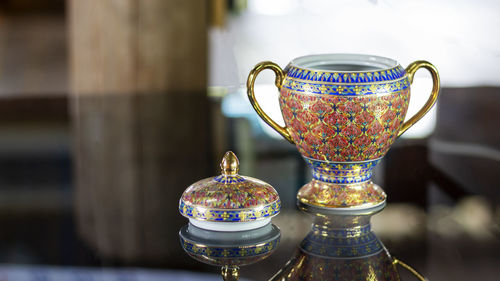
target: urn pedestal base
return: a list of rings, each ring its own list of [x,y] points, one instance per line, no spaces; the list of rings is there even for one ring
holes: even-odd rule
[[[343,209],[363,210],[383,205],[387,197],[382,188],[372,182],[371,179],[373,170],[381,158],[364,161],[352,162],[343,162],[323,161],[304,157],[306,162],[312,170],[312,181],[303,186],[299,191],[297,197],[299,205],[308,205],[317,208],[325,208],[332,212],[337,208],[341,213]]]
[[[370,180],[359,183],[349,184],[342,184],[330,183],[314,179],[302,187],[297,194],[297,199],[300,205],[308,205],[319,208],[336,209],[357,209],[361,210],[368,209],[384,204],[386,199],[386,195],[382,188],[375,184]]]

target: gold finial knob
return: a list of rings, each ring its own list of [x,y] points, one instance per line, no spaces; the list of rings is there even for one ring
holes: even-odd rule
[[[222,172],[223,175],[235,175],[238,173],[239,169],[239,163],[238,159],[235,154],[231,151],[228,151],[224,156],[220,165]]]

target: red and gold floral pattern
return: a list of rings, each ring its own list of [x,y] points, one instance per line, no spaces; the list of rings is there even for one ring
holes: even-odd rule
[[[181,199],[188,205],[199,206],[212,209],[237,209],[252,208],[269,205],[271,203],[279,200],[278,194],[271,185],[259,180],[248,177],[242,181],[229,184],[219,182],[211,178],[199,181],[190,186],[184,193]]]
[[[381,95],[340,96],[305,93],[282,88],[280,98],[280,103],[286,125],[288,126],[292,137],[302,155],[311,158],[326,161],[362,161],[374,159],[384,156],[395,139],[402,124],[408,107],[410,92],[409,88],[393,93]]]
[[[238,175],[239,167],[239,162],[236,156],[233,152],[229,151],[224,156],[220,165],[222,171],[221,175],[214,177],[201,180],[188,187],[184,192],[179,202],[179,212],[185,217],[199,221],[241,223],[267,219],[275,216],[279,213],[281,206],[281,202],[275,189],[270,185],[260,180],[250,177]]]

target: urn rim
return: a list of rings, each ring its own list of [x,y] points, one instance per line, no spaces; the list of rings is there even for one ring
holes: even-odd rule
[[[399,66],[399,64],[396,60],[382,56],[363,54],[336,53],[334,54],[318,54],[302,56],[292,60],[289,65],[296,68],[305,69],[314,71],[345,73],[363,73],[388,70]]]

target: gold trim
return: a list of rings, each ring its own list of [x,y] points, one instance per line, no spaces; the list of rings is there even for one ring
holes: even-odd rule
[[[277,238],[272,238],[268,241],[253,245],[235,246],[236,247],[226,246],[220,246],[209,244],[202,244],[196,243],[189,239],[185,238],[183,238],[184,240],[201,249],[201,248],[205,249],[214,248],[231,248],[244,249],[259,248],[263,248],[267,247],[273,243],[276,239]],[[260,255],[260,254],[261,253],[257,254]]]
[[[322,182],[314,179],[302,187],[297,194],[297,199],[300,203],[318,208],[333,209],[341,209],[345,210],[350,209],[364,209],[374,207],[386,201],[387,196],[383,190],[378,185],[374,184],[371,180],[363,182],[346,185],[341,185],[332,183]],[[339,192],[345,193],[346,198],[341,199],[337,202],[334,202],[336,198],[335,195],[338,195],[339,189],[343,189]],[[368,195],[367,188],[372,189],[372,193]]]
[[[206,207],[201,205],[195,204],[185,201],[181,198],[181,199],[187,207],[188,206],[196,208],[201,208],[209,210],[220,211],[238,211],[251,210],[255,209],[264,208],[268,206],[273,205],[280,201],[280,199],[278,199],[269,203],[265,204],[258,205],[246,208],[238,208],[228,209],[214,208]]]
[[[287,126],[283,127],[278,124],[267,115],[262,109],[258,103],[255,97],[254,90],[254,85],[257,75],[263,70],[267,69],[271,69],[276,75],[275,84],[280,91],[284,81],[285,75],[283,71],[280,66],[275,63],[268,61],[263,61],[265,62],[258,63],[251,71],[248,77],[247,82],[247,94],[250,101],[253,107],[259,116],[269,125],[280,134],[288,141],[292,144],[294,144],[294,142]]]
[[[343,165],[354,164],[364,163],[377,161],[382,159],[383,157],[376,158],[368,160],[356,161],[334,161],[320,160],[305,156],[301,156],[307,160],[310,160],[324,163],[331,164],[339,164]]]
[[[222,175],[237,175],[239,170],[239,161],[235,154],[231,151],[228,151],[224,156],[220,164],[221,169],[222,171]]]
[[[298,91],[295,89],[304,89],[300,92],[330,96],[345,96],[347,97],[362,96],[381,95],[389,93],[398,92],[406,90],[409,91],[411,87],[410,86],[409,79],[403,79],[406,80],[402,82],[396,81],[397,82],[392,81],[379,84],[374,84],[370,83],[366,85],[359,85],[353,84],[325,85],[321,83],[305,82],[297,82],[303,85],[293,85],[297,81],[285,80],[283,84],[284,86],[284,90],[291,91]],[[343,94],[347,89],[351,89],[356,93],[349,93]],[[321,93],[315,91],[321,90]],[[330,90],[326,93],[328,89],[329,86]],[[402,85],[406,83],[408,85]],[[400,83],[400,85],[396,84]]]
[[[392,92],[364,95],[351,95],[331,94],[326,94],[316,93],[304,92],[293,90],[286,88],[285,89],[286,91],[291,92],[294,94],[315,95],[324,97],[331,96],[339,97],[352,98],[364,98],[373,96],[380,97],[381,97],[394,94],[401,94],[402,92],[409,91],[411,92],[411,90],[408,86],[408,88],[401,90]]]
[[[372,73],[385,71],[389,71],[397,68],[400,67],[400,66],[399,62],[396,66],[389,68],[382,68],[377,70],[357,71],[333,71],[315,70],[311,69],[313,68],[308,69],[296,66],[297,65],[293,65],[293,63],[290,63],[290,68],[301,69],[299,70],[309,71],[317,73],[337,73],[348,74],[367,73]]]
[[[358,82],[360,83],[354,82],[346,82],[342,83],[336,82],[331,82],[315,81],[304,79],[296,78],[287,76],[286,79],[289,80],[296,80],[301,82],[314,83],[329,85],[340,85],[344,86],[355,85],[364,85],[379,84],[383,84],[388,83],[397,82],[401,80],[408,79],[408,75],[406,75],[402,77],[394,80],[379,81],[369,82]]]
[[[324,219],[329,219],[329,216],[334,215],[351,216],[372,215],[379,212],[387,205],[385,200],[379,204],[374,206],[359,208],[333,208],[322,206],[317,206],[304,203],[299,200],[297,203],[299,209],[302,211]]]
[[[327,206],[324,204],[319,203],[311,201],[301,197],[302,198],[297,198],[299,199],[301,203],[306,204],[317,207],[332,209],[365,209],[367,208],[376,206],[380,204],[386,200],[386,198],[384,198],[378,201],[367,203],[363,203],[358,205],[344,206]]]
[[[422,281],[427,281],[427,279],[417,271],[413,268],[407,264],[399,260],[394,257],[393,260],[393,265],[396,266],[399,264],[399,265],[407,270],[411,273],[418,279]]]
[[[398,137],[400,136],[407,130],[417,122],[433,107],[437,100],[439,94],[440,86],[440,81],[439,74],[435,66],[430,63],[426,61],[420,60],[421,61],[416,61],[410,64],[406,69],[407,74],[410,80],[410,84],[413,84],[414,75],[418,69],[423,68],[427,69],[431,74],[433,81],[433,85],[431,93],[429,98],[424,105],[418,112],[402,125],[401,129],[398,133]]]
[[[221,274],[224,281],[235,281],[239,280],[239,275],[240,277],[239,271],[239,267],[237,266],[230,266],[226,265],[221,268]]]

